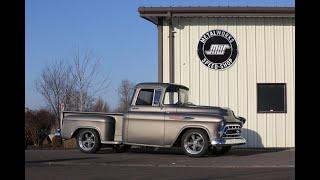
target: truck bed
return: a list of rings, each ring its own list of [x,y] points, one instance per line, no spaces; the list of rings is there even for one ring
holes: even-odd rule
[[[112,141],[106,141],[102,139],[101,138],[101,143],[106,144],[117,144],[122,142],[122,135],[123,113],[113,113],[95,112],[87,112],[69,111],[64,111],[61,113],[60,126],[61,127],[63,127],[63,120],[69,116],[79,116],[84,117],[87,115],[91,115],[89,116],[96,115],[110,117],[112,117],[115,121],[115,131],[113,143]],[[86,120],[82,120],[85,122],[86,122]]]

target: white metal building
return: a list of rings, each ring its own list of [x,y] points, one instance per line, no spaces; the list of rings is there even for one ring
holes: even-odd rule
[[[158,76],[159,82],[172,82],[182,84],[190,88],[191,100],[194,104],[228,107],[235,111],[236,115],[245,117],[247,121],[244,127],[243,135],[247,140],[245,147],[295,147],[295,25],[294,8],[266,7],[230,7],[226,8],[218,7],[140,7],[139,12],[142,17],[157,25],[158,31]],[[215,30],[222,30],[232,35],[237,44],[236,60],[228,68],[217,70],[204,64],[198,54],[199,50],[198,45],[202,38],[206,39],[214,36]]]

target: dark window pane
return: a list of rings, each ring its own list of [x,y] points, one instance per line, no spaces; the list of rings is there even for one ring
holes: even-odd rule
[[[136,105],[152,105],[153,94],[154,90],[152,89],[144,89],[140,90],[140,91],[136,101]]]
[[[286,112],[286,84],[280,83],[277,84],[273,83],[268,84],[264,83],[265,84],[258,84],[257,88],[258,92],[257,97],[258,95],[257,103],[258,107],[258,112]]]

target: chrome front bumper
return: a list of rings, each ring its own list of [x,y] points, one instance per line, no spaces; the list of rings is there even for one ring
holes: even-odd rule
[[[234,145],[239,145],[244,144],[246,143],[246,139],[242,137],[238,137],[236,138],[217,138],[211,141],[211,145],[215,146]]]

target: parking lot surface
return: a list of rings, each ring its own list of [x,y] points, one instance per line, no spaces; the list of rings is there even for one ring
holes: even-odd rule
[[[295,172],[295,153],[294,149],[278,150],[272,150],[232,149],[229,153],[222,155],[216,155],[210,154],[206,157],[198,158],[191,158],[184,155],[180,150],[156,149],[133,148],[129,152],[121,153],[115,153],[109,149],[104,149],[95,154],[86,154],[82,153],[77,150],[25,150],[25,175],[26,179],[101,179],[236,179],[295,179],[294,170]]]

